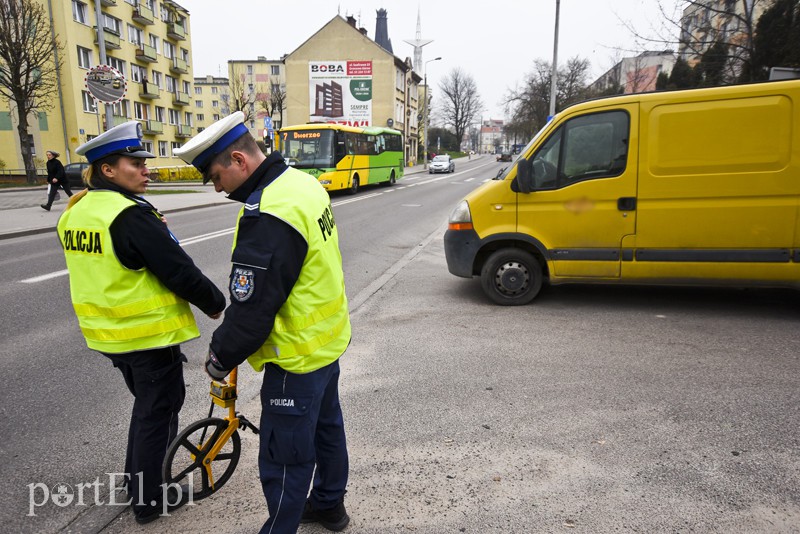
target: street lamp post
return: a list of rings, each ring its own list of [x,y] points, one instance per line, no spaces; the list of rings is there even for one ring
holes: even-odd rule
[[[433,59],[429,60],[424,63],[424,77],[425,95],[423,119],[424,121],[424,144],[423,148],[424,156],[424,164],[423,169],[427,169],[428,163],[428,122],[430,99],[429,88],[427,82],[427,64],[431,62],[441,60],[441,56]]]

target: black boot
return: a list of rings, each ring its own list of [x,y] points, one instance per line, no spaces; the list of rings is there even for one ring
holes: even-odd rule
[[[305,523],[318,522],[325,528],[332,531],[342,531],[349,523],[350,519],[342,502],[338,503],[334,508],[325,510],[314,510],[311,505],[310,501],[306,501],[305,507],[301,519],[301,523]]]
[[[42,204],[39,206],[47,211],[50,211],[50,206],[46,204]]]

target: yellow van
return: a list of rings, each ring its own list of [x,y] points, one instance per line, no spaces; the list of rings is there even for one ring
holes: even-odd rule
[[[479,274],[484,292],[497,304],[514,305],[530,303],[546,280],[551,284],[575,282],[670,284],[713,284],[799,286],[800,272],[800,79],[736,86],[619,96],[576,104],[557,114],[533,139],[507,171],[473,191],[453,209],[444,241],[448,269],[453,275],[470,278]]]

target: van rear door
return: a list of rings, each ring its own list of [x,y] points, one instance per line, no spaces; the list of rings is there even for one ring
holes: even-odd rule
[[[533,177],[536,191],[526,194],[518,194],[518,231],[532,236],[544,245],[548,251],[551,282],[560,277],[600,277],[615,278],[620,276],[620,253],[623,236],[635,234],[636,222],[638,147],[638,103],[595,109],[566,116],[551,134],[541,143],[532,156]]]

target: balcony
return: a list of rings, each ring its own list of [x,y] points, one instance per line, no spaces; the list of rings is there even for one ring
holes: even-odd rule
[[[185,40],[186,36],[185,29],[179,24],[175,22],[168,22],[167,25],[167,36],[174,40]]]
[[[107,7],[112,7],[117,5],[117,4],[116,0],[101,0],[101,5]]]
[[[163,123],[159,121],[153,120],[147,120],[142,123],[142,130],[144,134],[154,135],[163,133]]]
[[[133,13],[132,17],[134,21],[140,24],[145,25],[150,25],[154,24],[154,15],[152,10],[146,5],[139,3],[139,5],[133,9]]]
[[[188,72],[188,65],[186,61],[178,57],[174,57],[172,63],[170,67],[170,71],[174,73],[187,74]]]
[[[118,126],[124,123],[129,121],[130,119],[124,116],[112,115],[112,119],[111,123],[112,127]]]
[[[161,89],[154,83],[150,82],[144,82],[139,85],[139,94],[140,98],[147,99],[152,99],[159,98]]]
[[[176,125],[175,137],[184,138],[191,137],[192,133],[192,127],[188,125]]]
[[[188,93],[180,92],[174,92],[173,95],[173,105],[187,106],[190,102]]]
[[[156,49],[148,44],[141,43],[137,45],[136,54],[136,59],[140,61],[151,63],[158,61]]]
[[[120,39],[119,35],[114,32],[114,31],[107,28],[103,28],[104,36],[104,40],[106,44],[106,48],[114,49],[117,50],[121,48]],[[97,44],[97,26],[94,27],[95,33],[95,38],[94,43]]]

